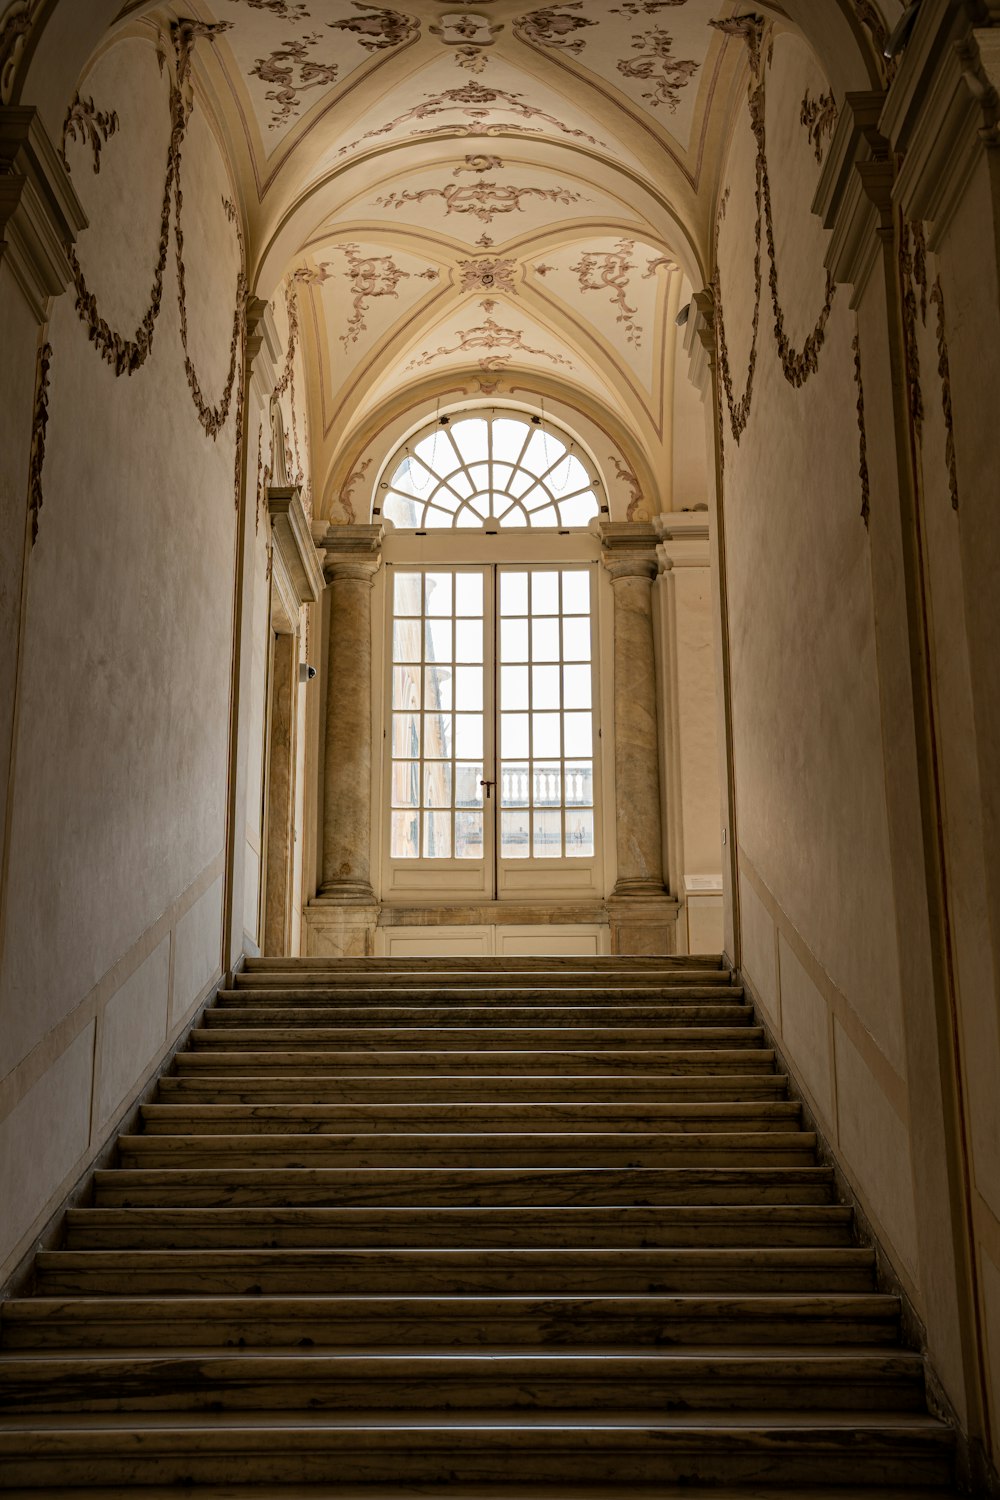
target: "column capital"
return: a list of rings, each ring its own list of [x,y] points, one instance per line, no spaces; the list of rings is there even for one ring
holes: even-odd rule
[[[328,584],[340,579],[367,580],[372,583],[382,563],[381,548],[385,528],[377,525],[331,525],[317,544],[324,557],[323,571]]]
[[[602,546],[602,563],[609,573],[613,583],[631,577],[643,578],[651,581],[657,576],[658,568],[656,552],[658,536],[652,523],[600,522],[594,528]]]
[[[73,278],[68,251],[88,221],[64,165],[43,126],[37,109],[19,106],[0,109],[0,259],[6,260],[39,325],[47,320],[49,298],[63,293]]]

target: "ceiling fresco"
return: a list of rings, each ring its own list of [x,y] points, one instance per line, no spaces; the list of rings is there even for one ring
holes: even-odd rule
[[[337,499],[358,465],[360,430],[434,391],[547,393],[592,414],[605,411],[632,434],[635,452],[658,474],[673,472],[673,393],[681,309],[709,275],[713,190],[730,132],[747,107],[746,5],[737,0],[569,0],[543,6],[520,0],[481,0],[462,9],[449,0],[399,0],[388,6],[357,0],[185,0],[201,27],[193,65],[216,122],[229,134],[242,184],[254,282],[284,316],[293,308],[301,344],[318,517],[346,518]],[[165,31],[175,13],[134,0],[120,23]],[[767,5],[770,26],[783,25],[780,6]],[[819,140],[827,118],[818,113],[811,127]]]

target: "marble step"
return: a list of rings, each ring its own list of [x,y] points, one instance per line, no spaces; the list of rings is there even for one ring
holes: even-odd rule
[[[579,1295],[609,1293],[721,1292],[872,1291],[875,1256],[868,1247],[587,1250],[553,1247],[542,1249],[320,1249],[298,1250],[40,1251],[35,1262],[35,1284],[40,1295],[108,1295],[125,1286],[131,1295],[347,1294],[440,1293],[449,1295],[574,1293]]]
[[[735,982],[734,971],[718,959],[689,955],[672,961],[656,956],[605,956],[573,958],[483,958],[471,957],[325,959],[316,957],[286,961],[264,959],[250,960],[233,977],[237,987],[289,983],[342,983],[481,984],[498,988],[535,981],[553,985],[598,982],[622,984],[635,980],[668,984],[710,984]]]
[[[809,1165],[815,1159],[816,1135],[801,1130],[782,1133],[744,1130],[723,1132],[563,1132],[546,1133],[458,1132],[448,1135],[437,1132],[353,1134],[349,1133],[295,1134],[120,1135],[117,1155],[122,1166],[130,1169],[188,1167],[229,1168],[328,1166],[443,1167],[575,1165],[581,1167],[662,1165],[666,1166]]]
[[[478,1485],[472,1489],[461,1487],[365,1485],[361,1488],[321,1484],[304,1486],[292,1485],[199,1485],[198,1500],[419,1500],[511,1500],[624,1500],[621,1488],[552,1486],[533,1483],[524,1488],[505,1485]],[[860,1494],[857,1488],[799,1486],[775,1488],[756,1485],[698,1487],[696,1500],[968,1500],[967,1494],[940,1485],[866,1486]],[[59,1496],[79,1500],[177,1500],[177,1488],[156,1486],[75,1487],[62,1485]],[[630,1486],[627,1500],[693,1500],[691,1486],[683,1481],[680,1485]],[[38,1500],[38,1489],[7,1488],[4,1500]]]
[[[924,1407],[924,1368],[918,1354],[854,1351],[848,1353],[821,1351],[785,1355],[750,1353],[679,1354],[675,1352],[415,1353],[323,1354],[299,1351],[277,1355],[197,1353],[174,1355],[10,1355],[0,1358],[0,1409],[9,1416],[21,1413],[311,1411],[378,1412],[495,1410],[701,1412],[820,1409],[914,1412]]]
[[[223,1046],[218,1033],[205,1032],[195,1051],[178,1052],[173,1063],[177,1073],[202,1071],[315,1076],[324,1073],[342,1078],[370,1074],[373,1068],[404,1075],[467,1072],[498,1074],[533,1073],[583,1075],[616,1073],[629,1080],[643,1072],[691,1074],[770,1072],[774,1065],[774,1052],[750,1041],[734,1049],[720,1045],[710,1050],[544,1050],[529,1048],[514,1051],[492,1050],[338,1050],[335,1033],[328,1050],[318,1050],[304,1038],[296,1039],[297,1046],[255,1051],[227,1037]]]
[[[743,985],[718,982],[674,985],[640,981],[621,985],[598,981],[586,984],[558,985],[523,983],[502,987],[461,983],[389,983],[301,983],[297,981],[279,984],[245,984],[220,990],[218,1000],[225,1006],[288,1004],[409,1008],[422,1012],[460,1006],[480,1014],[507,1007],[530,1011],[551,1008],[562,1014],[572,1014],[576,1007],[604,1009],[616,1015],[633,1007],[653,1006],[665,1010],[695,1004],[708,1007],[746,1003]]]
[[[533,1247],[572,1245],[579,1247],[792,1246],[851,1244],[852,1212],[847,1206],[756,1206],[645,1208],[643,1207],[537,1209],[532,1207],[381,1209],[121,1209],[71,1208],[67,1213],[64,1248],[75,1250],[107,1248],[135,1249],[264,1247],[432,1246]]]
[[[141,1117],[145,1134],[283,1134],[343,1131],[453,1134],[457,1129],[506,1133],[640,1131],[701,1132],[786,1132],[798,1127],[802,1107],[795,1101],[754,1102],[722,1101],[703,1103],[598,1102],[583,1100],[570,1103],[500,1103],[376,1104],[151,1104],[142,1106]]]
[[[424,1027],[490,1026],[502,1028],[545,1027],[573,1028],[608,1027],[629,1032],[634,1026],[727,1026],[753,1024],[753,1007],[745,1002],[730,1003],[728,997],[704,1003],[595,1005],[573,1004],[528,1006],[498,1002],[487,1005],[448,1004],[402,1005],[379,1001],[369,1005],[343,1004],[326,996],[306,999],[293,995],[230,995],[203,1012],[203,1025],[298,1026],[331,1026],[417,1029]]]
[[[652,1049],[758,1048],[764,1036],[762,1028],[752,1025],[705,1027],[630,1027],[625,1044],[618,1027],[502,1027],[484,1026],[396,1028],[392,1027],[326,1027],[318,1025],[290,1026],[284,1023],[268,1026],[245,1025],[233,1012],[227,1012],[224,1018],[216,1017],[212,1026],[200,1025],[190,1032],[189,1047],[253,1051],[272,1044],[284,1051],[341,1048],[349,1055],[370,1050],[383,1054],[390,1043],[394,1052],[403,1049],[440,1054],[450,1051],[517,1054],[555,1048],[590,1052],[607,1049],[617,1054]]]
[[[171,1413],[123,1414],[37,1417],[28,1429],[19,1418],[0,1418],[0,1486],[58,1486],[65,1482],[113,1485],[145,1481],[181,1485],[206,1482],[325,1483],[334,1469],[339,1483],[532,1484],[543,1482],[630,1485],[676,1483],[696,1471],[700,1484],[810,1482],[820,1473],[829,1484],[949,1484],[955,1441],[945,1425],[922,1415],[831,1411],[822,1421],[808,1413],[705,1413],[698,1416],[641,1413],[579,1414],[539,1411],[509,1417],[486,1413],[357,1417],[332,1413],[245,1415],[187,1413],[181,1422]]]
[[[93,1202],[98,1207],[161,1206],[370,1207],[510,1205],[539,1207],[560,1205],[597,1206],[627,1205],[824,1204],[832,1202],[834,1179],[832,1169],[815,1165],[806,1167],[482,1168],[402,1168],[196,1169],[143,1170],[101,1169],[94,1173]]]
[[[825,1293],[820,1294],[524,1296],[320,1296],[111,1296],[14,1298],[0,1305],[0,1345],[4,1349],[206,1349],[219,1347],[384,1349],[637,1347],[641,1348],[742,1346],[796,1348],[880,1346],[896,1342],[899,1334],[899,1299],[883,1293]]]
[[[387,1076],[382,1073],[345,1079],[329,1075],[255,1078],[213,1075],[202,1070],[196,1074],[165,1074],[158,1083],[159,1101],[265,1104],[272,1103],[451,1104],[466,1103],[511,1105],[514,1101],[556,1103],[619,1103],[623,1092],[621,1077],[592,1074],[577,1078],[565,1074],[493,1075]],[[774,1074],[644,1075],[629,1079],[628,1100],[661,1104],[681,1102],[784,1100],[788,1086],[787,1074]]]

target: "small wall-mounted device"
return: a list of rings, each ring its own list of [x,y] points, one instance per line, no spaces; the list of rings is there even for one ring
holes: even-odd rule
[[[305,663],[300,663],[299,670],[299,678],[300,682],[307,682],[313,680],[317,674],[317,669],[313,665]]]

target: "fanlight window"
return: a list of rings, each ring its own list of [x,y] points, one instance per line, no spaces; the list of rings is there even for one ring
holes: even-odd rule
[[[452,528],[481,528],[492,523],[504,527],[583,527],[600,511],[594,478],[563,436],[529,417],[509,413],[440,420],[409,444],[389,470],[388,491],[381,504],[382,515],[402,529]]]

